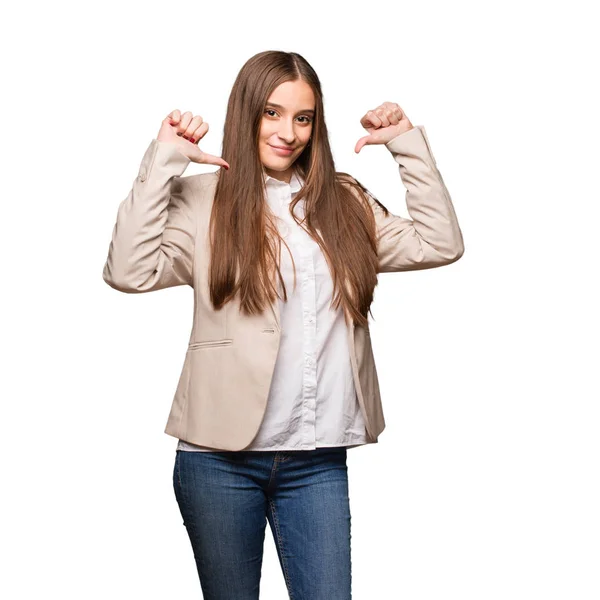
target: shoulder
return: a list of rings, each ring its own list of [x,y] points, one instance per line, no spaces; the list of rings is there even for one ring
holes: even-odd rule
[[[186,192],[196,197],[196,199],[200,201],[213,196],[218,180],[218,172],[210,172],[208,173],[204,173],[185,176],[176,178],[178,184],[183,192]]]
[[[197,190],[216,186],[218,179],[218,172],[208,172],[210,173],[205,173],[190,175],[181,178],[185,181],[185,185],[186,185]]]
[[[345,172],[336,172],[337,181],[344,187],[350,191],[354,196],[363,201],[366,206],[370,206],[377,217],[381,210],[386,215],[390,212],[369,189],[355,177]]]
[[[371,194],[365,185],[363,184],[356,178],[349,173],[340,171],[341,172],[336,172],[336,179],[339,184],[348,189],[356,195],[360,196],[369,195]]]
[[[349,187],[360,185],[357,179],[348,173],[340,171],[336,171],[335,176],[336,174],[336,182],[342,185]]]
[[[362,184],[359,180],[348,173],[339,171],[341,172],[336,172],[336,180],[338,184],[347,189],[354,194],[354,195],[364,199],[368,196],[372,196],[366,186]]]

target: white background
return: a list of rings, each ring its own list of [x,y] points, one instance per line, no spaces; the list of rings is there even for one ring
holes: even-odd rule
[[[164,118],[174,107],[202,115],[210,127],[202,148],[219,155],[228,94],[240,67],[255,53],[270,49],[300,52],[321,78],[336,168],[357,176],[393,213],[408,216],[398,167],[384,146],[367,146],[356,155],[353,146],[365,133],[359,122],[365,112],[385,101],[398,102],[414,125],[424,125],[439,168],[449,189],[464,237],[466,252],[458,262],[439,269],[381,275],[373,307],[372,334],[387,425],[377,444],[348,450],[352,523],[353,597],[357,600],[598,600],[600,594],[598,315],[599,133],[597,78],[598,37],[589,2],[420,2],[335,3],[167,2],[32,2],[3,9],[2,278],[2,499],[0,596],[12,599],[201,598],[190,544],[175,500],[171,479],[177,441],[163,433],[191,328],[193,296],[189,286],[140,295],[120,294],[101,278],[118,206],[132,186],[144,153]],[[271,531],[267,528],[260,598],[280,600],[287,597]],[[185,175],[216,169],[191,163]]]

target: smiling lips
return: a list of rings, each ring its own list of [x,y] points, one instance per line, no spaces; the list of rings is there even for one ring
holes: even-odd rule
[[[294,148],[286,148],[270,145],[270,146],[276,154],[282,155],[284,156],[288,156],[293,153]]]

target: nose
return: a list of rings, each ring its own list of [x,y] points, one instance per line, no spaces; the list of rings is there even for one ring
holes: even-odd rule
[[[281,126],[278,133],[279,136],[286,144],[291,145],[295,139],[295,135],[293,127],[293,123],[289,121],[284,120],[281,122]]]

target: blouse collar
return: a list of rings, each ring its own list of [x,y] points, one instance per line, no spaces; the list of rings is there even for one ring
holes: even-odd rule
[[[289,184],[286,183],[269,175],[264,171],[263,172],[265,183],[268,185],[276,186],[280,186],[289,185],[291,193],[297,192],[303,187],[304,183],[304,179],[298,171],[294,170],[290,180]]]

